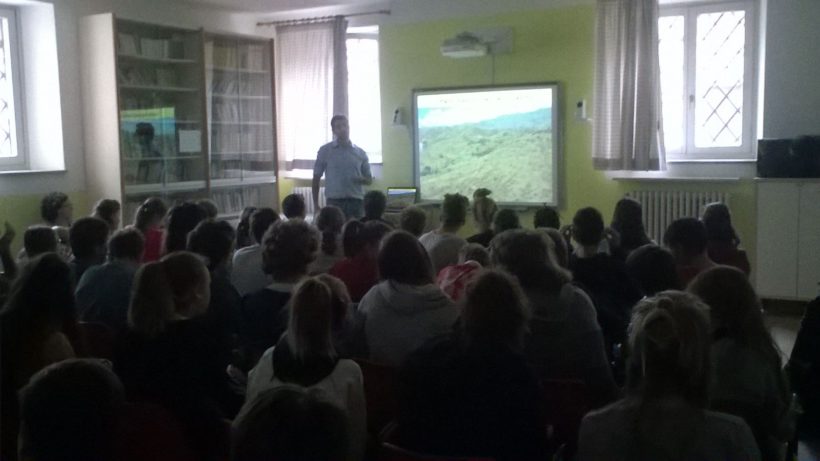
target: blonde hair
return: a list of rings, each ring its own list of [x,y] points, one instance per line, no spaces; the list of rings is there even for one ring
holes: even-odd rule
[[[327,284],[315,277],[311,277],[300,283],[294,291],[291,301],[290,317],[287,338],[289,346],[294,356],[303,360],[309,357],[335,357],[336,353],[332,339],[333,313],[332,315],[333,292]]]
[[[145,264],[136,272],[132,293],[132,297],[128,312],[128,323],[131,328],[150,337],[160,334],[171,323],[181,317],[192,317],[202,313],[195,310],[196,301],[200,301],[197,291],[208,282],[208,271],[201,259],[192,253],[181,251],[169,254],[160,261]]]
[[[496,203],[493,199],[489,198],[492,192],[488,189],[484,188],[478,188],[473,195],[473,215],[476,223],[484,224],[488,226],[492,224],[495,215],[498,210]]]

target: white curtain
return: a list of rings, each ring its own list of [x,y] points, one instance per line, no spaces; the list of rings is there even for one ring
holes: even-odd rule
[[[318,148],[333,138],[329,122],[333,115],[347,115],[348,110],[346,48],[346,37],[347,21],[340,16],[330,21],[276,27],[277,136],[280,165],[287,170],[312,170]]]
[[[661,118],[658,46],[658,0],[597,0],[597,52],[593,117],[593,162],[596,169],[607,170],[665,170],[665,164]]]

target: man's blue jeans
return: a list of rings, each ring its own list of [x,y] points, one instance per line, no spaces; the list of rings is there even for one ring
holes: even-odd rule
[[[349,198],[340,199],[328,198],[327,201],[327,205],[339,207],[348,219],[358,219],[364,216],[363,199]]]

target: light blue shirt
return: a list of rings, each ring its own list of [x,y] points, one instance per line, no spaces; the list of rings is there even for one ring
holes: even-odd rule
[[[362,199],[364,195],[364,187],[355,180],[359,178],[372,178],[368,157],[362,149],[352,144],[341,144],[337,140],[324,145],[319,149],[314,168],[314,177],[322,177],[326,172],[325,183],[325,189],[326,197],[330,199],[343,199],[347,198]]]

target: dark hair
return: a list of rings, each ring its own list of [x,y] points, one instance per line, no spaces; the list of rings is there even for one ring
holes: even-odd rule
[[[408,232],[417,237],[421,236],[425,229],[427,216],[423,209],[416,206],[411,206],[402,210],[400,218],[400,228]]]
[[[109,233],[109,228],[107,223],[101,219],[92,217],[86,217],[78,220],[73,223],[69,231],[69,241],[74,257],[80,259],[85,259],[97,255],[95,250],[105,247]]]
[[[251,245],[253,242],[253,235],[251,231],[250,223],[251,215],[258,209],[253,206],[247,206],[242,210],[236,230],[236,250]]]
[[[475,222],[483,228],[484,225],[488,226],[492,223],[498,209],[495,201],[489,197],[492,192],[486,188],[479,188],[473,192],[473,215]]]
[[[407,232],[398,230],[392,232],[385,237],[378,256],[379,275],[381,280],[389,280],[412,285],[423,285],[433,283],[434,276],[432,263],[426,251],[417,238]]]
[[[143,254],[144,246],[144,238],[142,233],[134,227],[129,226],[114,233],[108,242],[108,250],[111,260],[118,259],[139,260]]]
[[[512,277],[500,271],[486,270],[473,283],[469,284],[466,290],[466,296],[461,315],[465,334],[469,344],[500,344],[517,349],[522,347],[530,315],[528,305],[517,281]]]
[[[27,258],[32,258],[43,253],[56,252],[58,243],[58,240],[54,230],[50,227],[42,225],[30,226],[25,232],[23,237],[25,250]]]
[[[251,234],[256,242],[261,244],[265,234],[272,224],[280,220],[279,216],[273,208],[259,208],[250,216],[250,226]]]
[[[185,202],[171,208],[168,214],[168,220],[165,241],[165,249],[164,253],[167,254],[177,251],[186,250],[188,234],[202,221],[206,218],[205,211],[199,206],[191,202]]]
[[[551,260],[547,241],[548,237],[536,231],[519,229],[506,231],[496,235],[490,244],[490,254],[494,266],[502,269],[514,275],[525,290],[541,290],[551,293],[558,293],[564,285],[571,280],[571,275]]]
[[[705,227],[708,241],[726,243],[735,246],[740,245],[740,240],[731,222],[731,215],[728,206],[719,202],[707,204],[704,210],[701,219]]]
[[[305,274],[310,263],[314,260],[318,246],[318,233],[316,229],[299,219],[284,221],[278,221],[273,224],[264,235],[262,245],[263,267],[264,271],[275,279],[282,279]]]
[[[134,224],[137,229],[144,233],[148,230],[148,227],[151,222],[157,219],[162,219],[168,211],[167,207],[162,199],[157,197],[150,197],[140,204],[136,212]]]
[[[393,230],[385,223],[378,221],[373,221],[365,223],[355,220],[350,220],[344,226],[342,236],[344,253],[347,258],[355,257],[369,245],[378,245],[385,236]]]
[[[597,245],[603,236],[604,228],[604,222],[601,214],[597,209],[590,207],[586,207],[577,211],[573,219],[573,237],[580,245],[590,246]]]
[[[490,264],[490,259],[488,250],[480,244],[474,243],[469,243],[466,245],[462,246],[459,252],[459,262],[473,261],[478,263],[483,267],[488,267]]]
[[[344,411],[329,401],[320,390],[308,389],[293,385],[282,385],[262,392],[251,404],[248,412],[234,422],[235,428],[232,444],[232,461],[255,461],[266,460],[289,461],[338,461],[344,458],[348,448],[349,441],[347,421]]]
[[[467,210],[469,206],[469,202],[468,198],[460,194],[456,193],[457,194],[445,194],[441,211],[441,221],[446,226],[462,226],[466,221]]]
[[[209,199],[200,199],[196,201],[196,205],[202,208],[205,213],[207,219],[216,219],[219,213],[218,207],[214,201]]]
[[[363,204],[366,219],[381,219],[385,211],[387,203],[387,197],[381,191],[375,190],[371,190],[366,193],[364,197]]]
[[[121,211],[121,205],[117,200],[109,199],[102,199],[96,203],[93,212],[94,217],[98,217],[108,223],[109,227],[112,231],[116,230],[114,227],[114,216]]]
[[[679,290],[683,288],[678,275],[674,257],[669,251],[655,244],[646,244],[632,251],[626,259],[626,270],[630,277],[637,282],[644,296],[653,296],[661,291],[672,290]]]
[[[115,374],[98,360],[84,359],[71,359],[51,365],[34,375],[29,383],[20,392],[21,441],[20,452],[23,458],[41,461],[81,460],[102,461],[113,459],[116,422],[120,411],[125,402],[125,392],[123,386]]]
[[[557,211],[553,207],[545,206],[539,209],[535,212],[533,224],[535,228],[547,228],[560,229],[560,217]]]
[[[652,242],[646,234],[642,218],[642,208],[639,202],[631,198],[623,198],[617,202],[613,215],[611,226],[620,236],[620,247],[628,251]]]
[[[337,114],[332,117],[330,121],[330,125],[333,130],[336,127],[334,126],[337,121],[345,120],[345,121],[349,119],[346,116]]]
[[[304,217],[306,210],[306,206],[304,198],[298,194],[290,194],[283,199],[282,206],[283,214],[289,219]]]
[[[207,220],[199,223],[188,235],[187,250],[206,257],[208,269],[212,271],[227,260],[231,253],[235,237],[235,232],[231,225],[225,221],[213,221]]]
[[[507,230],[522,228],[521,227],[518,215],[513,209],[500,209],[495,215],[493,222],[493,229],[496,234]]]
[[[695,256],[704,253],[707,247],[708,239],[705,226],[702,222],[695,218],[682,218],[674,221],[667,228],[663,238],[664,245],[671,249],[680,248],[685,255],[690,256]]]
[[[62,207],[69,199],[66,194],[59,192],[51,192],[41,199],[41,218],[48,223],[54,223],[59,214],[59,211]]]
[[[338,237],[341,232],[344,224],[345,218],[344,214],[340,208],[333,206],[326,206],[320,210],[316,218],[316,225],[321,234],[321,251],[327,255],[333,255],[337,252],[338,242]]]

